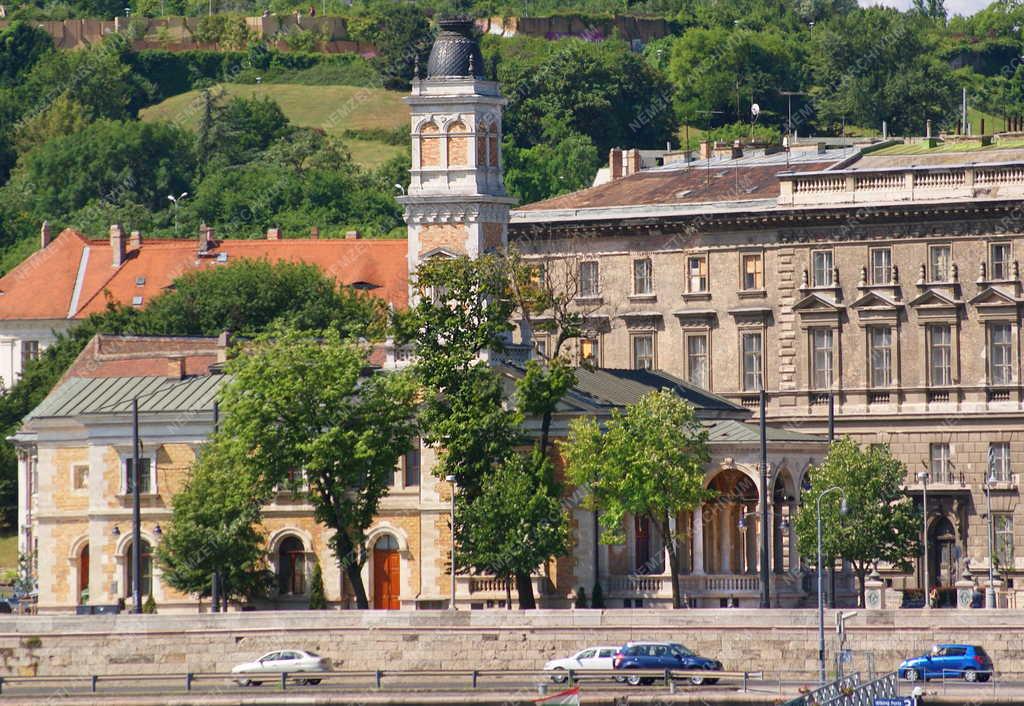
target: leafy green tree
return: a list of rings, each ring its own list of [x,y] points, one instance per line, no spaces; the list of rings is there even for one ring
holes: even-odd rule
[[[322,610],[327,609],[328,605],[326,600],[322,569],[319,561],[315,561],[310,582],[309,605],[309,610]]]
[[[815,557],[817,550],[817,527],[816,508],[819,495],[830,488],[839,487],[843,493],[830,493],[821,500],[823,539],[823,556],[830,560],[838,556],[850,562],[858,579],[860,604],[864,606],[864,584],[866,577],[877,562],[887,562],[909,571],[911,560],[920,553],[920,514],[909,497],[902,491],[908,471],[902,462],[892,457],[887,447],[872,447],[864,451],[851,439],[845,438],[833,443],[824,461],[811,471],[811,488],[802,495],[803,503],[795,518],[794,527],[801,555],[810,558]],[[841,496],[846,497],[848,510],[845,516],[840,514]]]
[[[19,125],[15,135],[15,144],[18,152],[23,154],[53,138],[69,135],[82,130],[89,122],[88,113],[84,107],[65,93],[55,99],[47,109],[30,117]]]
[[[418,56],[420,63],[425,66],[433,39],[431,27],[423,8],[414,4],[404,3],[381,3],[370,7],[366,13],[352,17],[348,23],[349,32],[353,39],[367,41],[375,45],[378,53],[373,62],[385,79],[385,87],[400,90],[408,90]]]
[[[386,495],[398,459],[407,451],[416,432],[414,418],[416,387],[411,377],[401,372],[365,375],[368,351],[344,341],[334,329],[326,329],[317,340],[293,329],[278,328],[259,337],[227,366],[232,378],[223,391],[223,437],[230,440],[232,458],[253,478],[261,496],[266,497],[279,485],[302,491],[301,482],[289,475],[296,469],[303,469],[306,495],[318,521],[334,531],[328,543],[355,593],[358,608],[369,608],[360,570],[365,560],[365,533],[377,513],[382,496]]]
[[[683,533],[669,521],[682,513],[694,510],[712,494],[704,488],[704,470],[710,456],[707,445],[707,433],[690,405],[668,390],[647,394],[623,413],[614,411],[603,435],[597,420],[583,416],[571,422],[568,440],[559,444],[565,457],[567,474],[573,483],[588,490],[587,502],[592,509],[599,510],[603,542],[612,543],[624,541],[624,522],[628,515],[647,517],[665,539],[672,580],[673,608],[680,608],[678,543]]]
[[[505,164],[505,181],[510,193],[521,203],[531,203],[564,193],[579,190],[590,186],[602,162],[597,150],[590,138],[573,130],[560,118],[546,116],[542,119],[550,126],[542,131],[542,141],[529,147],[517,147],[512,137],[507,137],[503,149]]]
[[[479,495],[470,501],[461,498],[458,514],[458,554],[461,565],[504,579],[509,595],[512,580],[521,575],[529,575],[553,556],[564,554],[569,542],[567,515],[558,499],[549,495],[544,483],[538,481],[536,470],[537,460],[515,453],[502,466],[489,476]],[[521,602],[525,594],[517,587]],[[550,464],[546,458],[540,462]]]
[[[0,31],[0,86],[6,87],[17,86],[25,75],[42,56],[53,51],[53,43],[49,34],[25,21],[16,20]]]
[[[253,479],[233,454],[235,446],[222,434],[218,434],[202,449],[185,487],[172,498],[172,516],[156,549],[156,558],[163,571],[162,580],[180,592],[202,596],[211,595],[214,573],[220,574],[225,597],[243,599],[266,595],[273,583],[273,576],[265,563],[264,538],[257,525],[261,517],[260,492]]]

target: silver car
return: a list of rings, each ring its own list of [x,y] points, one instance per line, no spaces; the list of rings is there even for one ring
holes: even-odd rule
[[[551,675],[551,680],[556,683],[564,683],[568,678],[567,671],[572,670],[578,672],[589,670],[613,670],[613,658],[618,650],[618,646],[597,646],[587,648],[567,658],[551,660],[546,663],[544,669],[555,673]],[[622,681],[622,677],[616,677],[616,681]]]
[[[242,663],[232,668],[232,674],[240,674],[245,676],[234,679],[240,686],[259,686],[264,681],[256,677],[262,674],[266,674],[268,679],[286,672],[290,674],[295,673],[305,673],[328,672],[331,668],[330,661],[314,653],[301,650],[278,650],[266,654],[254,661]],[[320,683],[321,678],[303,678],[298,683],[315,685]]]

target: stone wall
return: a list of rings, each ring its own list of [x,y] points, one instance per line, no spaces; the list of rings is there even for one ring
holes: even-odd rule
[[[816,668],[817,620],[814,610],[767,611],[735,609],[719,610],[515,611],[409,612],[357,611],[234,613],[225,615],[9,616],[0,619],[0,674],[78,675],[85,674],[184,672],[226,672],[236,663],[282,647],[306,648],[330,658],[338,669],[541,669],[545,660],[594,644],[618,644],[643,639],[681,641],[702,654],[721,659],[728,670],[802,671],[788,678],[812,678]],[[878,671],[891,670],[904,656],[923,653],[935,642],[965,642],[985,645],[1000,672],[1024,672],[1024,613],[1016,611],[950,610],[863,611],[847,622],[847,647],[855,651],[854,669],[864,669],[871,651]],[[835,655],[834,613],[826,614],[829,655]]]

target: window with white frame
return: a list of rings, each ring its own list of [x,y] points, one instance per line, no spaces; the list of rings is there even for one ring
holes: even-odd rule
[[[928,359],[928,384],[934,386],[944,386],[951,385],[953,381],[952,374],[952,330],[950,325],[930,325],[927,329]]]
[[[827,287],[834,286],[833,275],[833,254],[832,250],[816,250],[812,252],[812,286],[817,287]]]
[[[646,334],[636,334],[632,336],[632,368],[640,370],[652,370],[655,366],[654,333],[648,333]]]
[[[741,281],[742,289],[746,291],[755,291],[764,289],[764,259],[762,253],[744,253],[741,258]]]
[[[886,326],[877,326],[868,328],[869,352],[869,369],[871,386],[878,388],[889,387],[892,383],[893,339],[893,328]]]
[[[542,358],[546,358],[548,354],[548,337],[541,335],[539,336],[535,335],[533,342],[535,351],[538,357]]]
[[[74,490],[84,490],[88,488],[89,464],[74,464],[72,467],[72,485]]]
[[[690,383],[705,389],[710,389],[709,380],[708,339],[707,334],[691,334],[686,336],[687,376]]]
[[[152,469],[152,459],[142,456],[139,460],[139,492],[145,494],[154,492],[154,487]],[[123,468],[124,470],[124,485],[126,494],[130,494],[134,492],[134,459],[129,457],[124,460]]]
[[[692,255],[687,258],[687,284],[689,293],[703,293],[708,291],[709,282],[708,273],[708,260],[707,255]]]
[[[834,352],[833,341],[833,330],[829,328],[813,328],[810,334],[811,356],[811,388],[816,389],[830,389],[832,385]]]
[[[1013,372],[1012,349],[1012,327],[1010,323],[999,322],[997,323],[989,323],[987,327],[988,341],[989,382],[993,385],[1012,385]]]
[[[579,263],[579,297],[596,297],[600,295],[599,280],[599,263],[596,261],[584,261]]]
[[[933,483],[947,483],[951,482],[952,472],[951,453],[949,443],[932,443],[929,447],[929,461],[930,481]]]
[[[1008,280],[1011,276],[1011,246],[1009,242],[997,242],[989,244],[989,279],[994,280]]]
[[[760,391],[763,383],[763,338],[761,332],[746,332],[741,335],[742,361],[742,386],[744,391]]]
[[[633,295],[648,295],[653,294],[653,266],[651,258],[642,258],[633,261]]]
[[[403,466],[405,487],[419,487],[421,479],[421,448],[420,439],[417,437],[412,440],[412,445],[409,451],[405,454]]]
[[[952,279],[951,266],[952,266],[951,253],[951,246],[945,244],[941,245],[933,245],[929,246],[929,273],[930,281],[935,282],[947,282]]]
[[[875,285],[888,284],[891,279],[892,255],[891,247],[880,247],[870,249],[870,283]]]
[[[38,359],[40,353],[39,342],[36,340],[22,340],[20,344],[21,352],[21,369],[24,371],[29,362]]]
[[[1010,445],[1009,442],[994,442],[989,444],[988,459],[988,477],[996,482],[1009,482],[1011,478]]]

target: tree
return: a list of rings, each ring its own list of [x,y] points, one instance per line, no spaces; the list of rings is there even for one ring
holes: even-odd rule
[[[273,576],[266,566],[263,535],[257,527],[261,517],[261,494],[253,479],[233,454],[234,446],[226,436],[217,433],[202,449],[183,489],[174,495],[172,501],[172,516],[156,549],[156,558],[163,571],[162,580],[180,592],[202,596],[211,595],[214,574],[218,574],[222,582],[222,595],[226,598],[246,599],[266,594],[273,583]]]
[[[310,582],[309,605],[309,610],[326,610],[328,606],[326,598],[321,565],[317,560],[314,565]]]
[[[383,3],[371,8],[367,13],[348,19],[348,30],[353,39],[370,42],[376,46],[377,54],[373,62],[384,78],[385,87],[400,90],[408,90],[417,60],[424,65],[429,54],[433,37],[429,22],[423,9],[413,4],[401,3]]]
[[[577,486],[588,489],[587,501],[591,509],[599,509],[603,542],[612,543],[624,541],[624,521],[628,515],[648,517],[665,539],[672,580],[673,608],[680,608],[678,543],[684,534],[671,521],[683,512],[693,511],[712,495],[703,484],[705,465],[710,457],[707,445],[707,433],[696,416],[693,407],[667,390],[647,394],[623,413],[615,409],[603,435],[597,420],[583,416],[571,422],[568,440],[559,444],[566,459],[567,475]]]
[[[16,20],[0,32],[0,85],[5,87],[18,85],[23,77],[37,62],[44,55],[53,51],[53,43],[49,34],[25,21]]]
[[[845,438],[832,444],[824,461],[811,471],[811,488],[802,495],[802,506],[795,518],[794,527],[800,552],[804,557],[815,557],[817,550],[817,529],[816,506],[819,495],[830,488],[839,487],[843,493],[832,493],[821,500],[823,539],[823,554],[826,559],[841,557],[850,562],[858,579],[860,605],[864,605],[864,580],[877,562],[887,562],[908,571],[910,567],[910,560],[920,553],[919,531],[921,518],[911,499],[902,491],[908,472],[903,463],[892,457],[888,448],[876,447],[863,450],[851,439]],[[846,496],[848,510],[845,516],[840,514],[841,496]]]
[[[368,366],[368,351],[346,341],[333,329],[324,330],[318,339],[294,329],[275,328],[259,337],[227,366],[233,380],[224,387],[222,402],[224,438],[231,438],[231,455],[253,479],[263,498],[281,485],[306,494],[318,521],[335,531],[328,543],[353,589],[358,608],[369,608],[360,570],[365,560],[365,533],[378,511],[380,500],[387,492],[397,461],[409,448],[416,431],[414,420],[416,385],[406,373],[364,374]],[[293,472],[301,468],[303,480]]]

